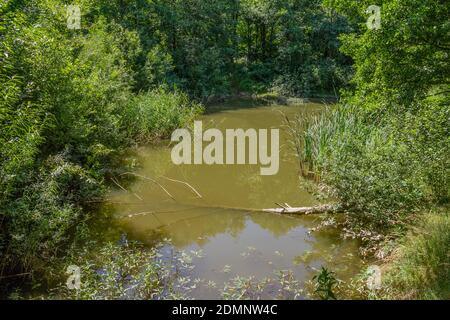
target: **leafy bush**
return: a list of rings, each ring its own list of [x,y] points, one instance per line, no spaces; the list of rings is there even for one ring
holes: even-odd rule
[[[6,270],[40,270],[44,261],[49,262],[70,245],[77,233],[76,230],[82,227],[88,216],[85,209],[89,209],[85,202],[101,194],[102,188],[98,181],[94,179],[81,167],[65,160],[63,155],[57,155],[48,158],[37,174],[30,177],[28,186],[21,188],[21,196],[17,197],[16,201],[4,204],[3,208],[4,220],[2,224],[3,234],[2,239],[6,246],[2,255],[2,264]]]
[[[343,207],[349,210],[347,216],[356,219],[353,223],[365,224],[365,228],[373,227],[379,231],[385,231],[393,227],[402,227],[412,213],[428,205],[448,202],[449,182],[449,160],[445,155],[449,153],[448,130],[445,120],[449,115],[449,111],[440,104],[424,102],[403,115],[394,117],[382,117],[352,108],[347,108],[341,105],[320,115],[309,117],[300,117],[291,123],[291,130],[305,175],[312,171],[319,175],[323,182],[332,187],[334,196],[339,200]]]
[[[448,23],[443,23],[448,6],[442,2],[409,0],[405,1],[391,0],[382,3],[382,27],[378,30],[369,30],[362,22],[367,18],[365,12],[366,6],[350,0],[337,0],[327,3],[352,21],[361,22],[360,27],[340,37],[342,44],[341,51],[354,59],[355,75],[352,80],[353,89],[345,94],[337,109],[312,119],[302,119],[293,128],[295,143],[302,163],[307,162],[308,170],[320,175],[324,182],[333,188],[334,194],[348,212],[347,217],[353,218],[353,228],[359,225],[387,233],[402,227],[412,218],[412,214],[428,206],[448,204],[450,184],[450,153],[448,120],[449,116],[448,71],[449,65],[445,58],[447,54],[445,47],[435,43],[448,43]]]
[[[142,54],[143,46],[137,32],[108,19],[97,12],[103,1],[95,1],[83,7],[82,30],[69,30],[66,25],[66,10],[58,0],[28,2],[6,1],[0,8],[0,194],[0,257],[1,276],[5,273],[44,271],[43,265],[59,257],[66,247],[70,246],[84,228],[84,221],[90,218],[90,207],[87,202],[101,195],[105,188],[104,179],[114,167],[118,155],[136,141],[168,135],[171,130],[182,126],[201,110],[201,106],[190,102],[188,96],[180,92],[171,93],[163,88],[140,95],[134,94],[137,62]],[[150,68],[147,72],[154,72],[156,79],[170,68],[164,64],[157,70]]]

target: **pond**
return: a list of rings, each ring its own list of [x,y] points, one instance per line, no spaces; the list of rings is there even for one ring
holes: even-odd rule
[[[221,298],[222,289],[238,277],[252,277],[257,280],[274,277],[275,272],[283,270],[298,281],[299,291],[295,298],[306,298],[302,290],[305,282],[311,279],[318,269],[323,265],[336,272],[339,279],[346,280],[358,273],[363,263],[358,254],[358,245],[354,240],[342,240],[337,231],[309,231],[320,223],[318,215],[283,215],[232,209],[237,208],[274,208],[286,203],[293,207],[313,206],[319,203],[306,189],[305,182],[299,178],[299,166],[284,125],[284,116],[291,118],[300,113],[315,112],[324,107],[319,104],[304,104],[295,106],[265,106],[246,108],[233,107],[212,109],[200,118],[206,128],[230,129],[243,128],[265,129],[280,128],[280,161],[278,174],[270,176],[260,175],[260,165],[174,165],[171,160],[171,147],[168,141],[156,146],[141,148],[138,153],[140,168],[133,173],[139,176],[127,191],[118,189],[108,197],[114,213],[114,224],[126,233],[127,238],[140,241],[150,247],[168,238],[173,250],[181,250],[191,255],[193,267],[192,275],[210,285],[192,291],[192,297],[200,299]],[[277,298],[268,292],[265,298]]]

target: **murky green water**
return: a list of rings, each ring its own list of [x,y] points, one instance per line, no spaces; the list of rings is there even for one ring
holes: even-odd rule
[[[194,298],[220,298],[219,289],[236,276],[252,276],[258,279],[273,276],[275,270],[290,270],[300,283],[311,279],[316,269],[324,264],[338,273],[339,278],[346,280],[359,271],[362,263],[357,254],[357,245],[354,241],[340,239],[336,233],[308,232],[309,228],[316,226],[319,220],[317,216],[281,215],[224,209],[219,207],[262,208],[278,207],[275,203],[287,203],[291,206],[308,206],[317,204],[312,195],[303,188],[298,176],[298,165],[286,132],[283,128],[283,118],[281,112],[292,118],[303,110],[320,110],[320,105],[309,104],[298,106],[279,106],[218,110],[201,117],[204,127],[214,127],[222,130],[240,128],[280,128],[280,168],[278,174],[273,176],[260,176],[260,165],[174,165],[170,157],[171,147],[166,143],[160,146],[140,149],[139,154],[142,169],[134,172],[156,181],[138,178],[128,192],[119,190],[108,197],[113,204],[116,224],[127,233],[128,238],[140,241],[150,246],[165,238],[169,238],[175,249],[199,253],[193,256],[193,276],[215,284],[208,290],[194,290]],[[201,200],[188,185],[166,179],[187,182],[201,194]]]

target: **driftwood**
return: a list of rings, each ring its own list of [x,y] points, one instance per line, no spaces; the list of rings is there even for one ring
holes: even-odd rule
[[[283,214],[307,214],[328,213],[335,212],[337,211],[337,207],[332,205],[317,205],[319,206],[307,207],[296,207],[284,206],[280,208],[261,209],[262,212],[278,213]]]
[[[309,214],[330,213],[338,211],[337,207],[332,205],[321,205],[309,207],[290,207],[287,203],[279,208],[262,208],[264,209],[251,208],[229,207],[217,206],[209,207],[211,208],[231,210],[235,210],[253,212],[262,212],[280,214],[302,214],[306,215]],[[202,207],[204,206],[199,206]]]
[[[188,183],[184,181],[174,179],[166,177],[167,176],[160,176],[163,178],[170,181],[180,183],[185,185],[191,189],[196,195],[198,198],[202,198],[202,195],[193,187]]]
[[[121,174],[120,175],[120,176],[127,175],[129,175],[141,178],[147,180],[148,180],[160,187],[172,200],[176,201],[172,194],[158,182],[156,180],[149,177],[145,176],[130,172],[126,172]]]
[[[160,187],[172,200],[176,201],[172,194],[163,186],[155,179],[142,175],[130,172],[125,172],[120,175],[120,176],[125,175],[130,175],[141,178],[147,180],[148,180]],[[197,198],[202,198],[202,195],[192,186],[187,182],[175,179],[174,179],[164,176],[159,177],[162,178],[172,182],[179,183],[184,185],[190,189],[195,194]],[[127,190],[120,185],[117,181],[118,180],[113,180],[114,183],[122,189],[122,190],[127,191]],[[133,194],[141,200],[140,197],[133,193]]]
[[[123,218],[131,218],[136,216],[140,216],[149,214],[153,215],[157,214],[172,213],[185,211],[199,209],[217,209],[239,211],[256,213],[261,212],[277,214],[290,214],[303,215],[314,214],[329,213],[338,212],[338,207],[331,205],[321,205],[309,207],[291,207],[286,204],[281,208],[269,208],[263,209],[249,208],[235,207],[219,206],[197,205],[189,205],[185,208],[172,210],[162,211],[146,211],[128,215]]]

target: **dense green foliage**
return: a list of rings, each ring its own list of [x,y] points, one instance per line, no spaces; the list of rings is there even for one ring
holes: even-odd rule
[[[386,256],[385,250],[392,246],[379,246],[379,240],[397,239],[410,225],[422,219],[421,211],[436,207],[445,208],[420,229],[426,236],[420,235],[410,242],[404,252],[404,257],[395,268],[401,272],[390,284],[398,289],[396,296],[422,298],[449,298],[442,288],[450,286],[448,274],[448,225],[446,213],[450,196],[450,107],[449,77],[450,73],[450,24],[448,20],[450,5],[447,1],[389,0],[381,2],[381,29],[369,30],[365,25],[365,10],[371,1],[358,2],[347,0],[337,0],[328,2],[351,21],[361,22],[361,27],[355,32],[341,36],[342,50],[353,58],[355,70],[351,89],[346,92],[341,102],[323,115],[297,119],[291,126],[300,160],[304,161],[303,173],[312,171],[331,189],[331,193],[342,205],[347,212],[345,226],[348,233],[362,238],[380,256]],[[420,254],[415,251],[419,245]],[[442,226],[436,227],[439,220]]]
[[[81,29],[68,29],[66,6],[70,2],[61,0],[5,0],[0,6],[0,276],[41,271],[86,234],[86,224],[95,203],[105,190],[107,177],[120,169],[119,157],[125,148],[169,135],[173,129],[185,125],[203,110],[198,102],[243,92],[258,93],[271,91],[285,95],[318,96],[343,94],[340,104],[322,115],[301,118],[292,123],[293,137],[305,174],[319,176],[347,211],[347,231],[362,234],[365,239],[395,238],[424,208],[447,205],[450,197],[449,90],[450,24],[448,20],[449,2],[442,0],[379,0],[382,12],[380,30],[368,30],[365,23],[368,15],[365,10],[373,1],[333,0],[81,0],[71,2],[81,7]],[[423,256],[404,260],[415,261],[445,283],[449,279],[439,269],[449,267],[445,257],[448,223],[445,215],[442,228],[432,221],[427,225],[434,229],[432,237],[418,240],[431,265],[425,263]],[[401,267],[407,276],[392,282],[398,286],[420,287],[411,266]],[[440,285],[430,284],[435,288],[426,297],[439,297],[443,295]],[[100,280],[92,273],[92,289]],[[99,292],[85,292],[85,298],[96,296]],[[103,253],[106,258],[112,249],[107,247]],[[149,273],[162,271],[149,266]],[[136,253],[136,260],[147,258]],[[409,257],[414,254],[406,250],[404,256]],[[427,250],[429,244],[437,250]]]
[[[276,89],[283,93],[309,95],[336,93],[337,87],[345,85],[350,73],[350,60],[338,52],[338,32],[351,29],[345,19],[322,6],[321,1],[292,0],[288,1],[243,1],[213,0],[171,1],[157,0],[123,1],[73,1],[81,10],[81,29],[68,29],[67,2],[58,0],[3,1],[0,10],[0,120],[1,230],[0,245],[2,274],[31,270],[57,256],[82,230],[93,200],[98,198],[104,190],[104,181],[118,166],[117,157],[126,146],[168,136],[172,130],[185,124],[203,109],[188,96],[202,99],[244,91],[255,92]]]
[[[269,1],[255,0],[172,0],[107,1],[99,0],[82,4],[83,19],[88,20],[99,14],[104,15],[108,22],[114,21],[116,31],[131,32],[132,40],[128,39],[126,44],[130,49],[127,57],[132,62],[134,90],[148,90],[163,84],[180,88],[199,98],[227,95],[242,91],[259,92],[274,89],[286,94],[297,94],[305,96],[328,94],[336,94],[339,87],[345,84],[349,78],[351,70],[351,61],[338,51],[339,42],[337,37],[340,32],[350,30],[349,24],[332,10],[324,8],[321,0],[273,0]],[[140,48],[134,47],[138,40]]]
[[[421,1],[417,0],[388,0],[375,3],[381,6],[381,28],[377,30],[368,30],[365,23],[361,23],[359,31],[341,37],[342,41],[342,51],[353,58],[356,71],[352,81],[355,87],[353,94],[353,101],[364,102],[365,108],[373,108],[381,111],[385,109],[399,113],[407,111],[413,112],[411,105],[415,102],[422,101],[425,97],[436,96],[440,92],[448,94],[448,86],[450,74],[450,66],[448,62],[450,24],[448,20],[449,5],[446,1],[434,0]],[[366,1],[336,0],[332,1],[339,12],[348,15],[350,20],[365,22],[368,15],[364,12],[372,2]]]
[[[308,169],[320,172],[324,182],[333,187],[334,194],[357,220],[351,223],[361,223],[366,227],[375,227],[377,231],[387,230],[391,227],[401,227],[411,213],[427,205],[449,203],[450,161],[448,157],[450,153],[448,120],[450,116],[449,104],[450,92],[442,90],[448,86],[449,65],[448,60],[449,26],[445,17],[449,4],[432,1],[386,1],[382,7],[382,27],[378,30],[369,30],[363,26],[359,32],[343,36],[343,51],[354,57],[356,74],[352,81],[355,87],[346,94],[340,105],[321,116],[300,119],[295,123],[297,135],[296,141],[301,159],[309,163]],[[363,5],[352,6],[352,2],[336,1],[351,14],[353,19],[363,18],[359,13]],[[436,32],[436,38],[427,37],[425,43],[421,37]],[[396,60],[400,56],[402,63]]]
[[[70,30],[66,27],[65,10],[61,1],[7,1],[0,9],[0,88],[1,92],[0,109],[0,195],[0,235],[1,274],[38,270],[70,245],[76,236],[81,235],[91,207],[90,202],[102,194],[104,177],[117,168],[117,157],[124,148],[136,142],[167,136],[174,129],[183,125],[201,111],[201,107],[193,102],[182,92],[157,89],[147,92],[135,93],[135,60],[142,47],[137,33],[99,15],[95,17],[88,14],[82,30]],[[94,13],[95,7],[89,7]]]

